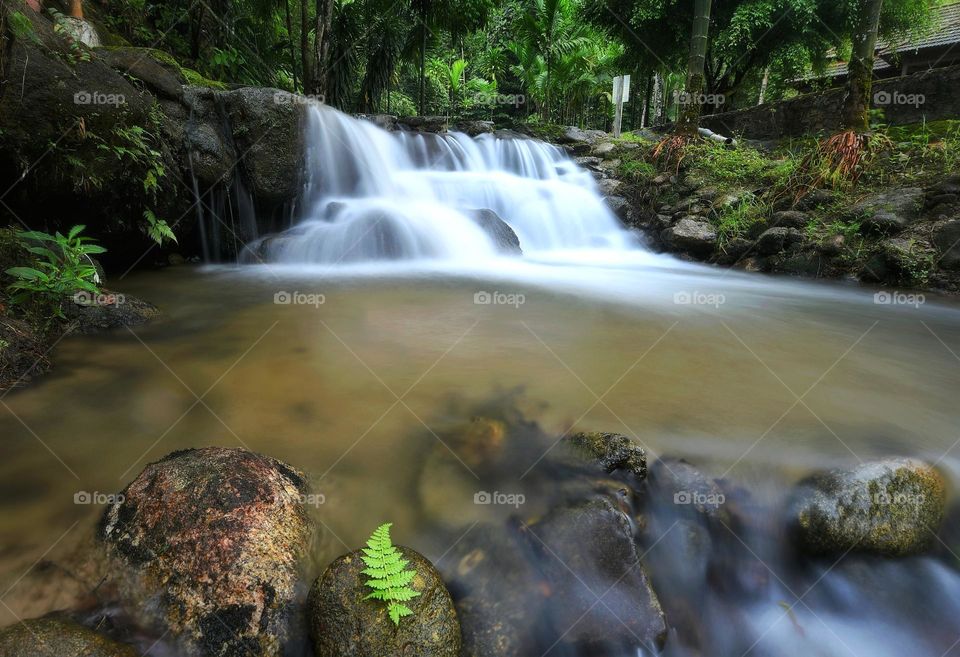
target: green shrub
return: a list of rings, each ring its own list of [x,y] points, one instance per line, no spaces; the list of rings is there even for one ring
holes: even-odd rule
[[[90,256],[103,253],[107,250],[92,243],[92,239],[80,235],[86,226],[76,225],[65,236],[59,232],[53,235],[37,231],[20,232],[16,235],[27,244],[26,251],[38,257],[32,266],[20,266],[7,269],[6,273],[16,280],[8,287],[12,293],[11,302],[17,304],[32,302],[48,307],[59,317],[64,317],[61,305],[64,298],[81,291],[99,294],[99,277],[95,264]]]

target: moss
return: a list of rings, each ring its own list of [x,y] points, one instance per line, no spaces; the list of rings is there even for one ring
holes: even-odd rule
[[[195,70],[184,66],[179,63],[174,56],[165,51],[153,48],[139,48],[133,48],[142,52],[162,64],[176,68],[189,85],[200,86],[220,90],[225,90],[229,87],[225,83],[207,78]],[[111,50],[128,47],[121,44],[105,46],[104,50]]]
[[[196,71],[188,68],[180,68],[181,72],[184,76],[190,85],[205,87],[218,90],[227,90],[228,88],[226,84],[222,82],[213,80],[206,78]]]

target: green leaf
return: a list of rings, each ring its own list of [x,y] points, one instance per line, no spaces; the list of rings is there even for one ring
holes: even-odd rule
[[[413,611],[401,603],[419,596],[419,592],[410,587],[417,573],[412,569],[407,569],[409,562],[393,544],[390,535],[391,524],[387,523],[377,528],[367,542],[367,547],[362,548],[362,559],[368,567],[361,572],[368,577],[363,584],[372,591],[363,598],[377,600],[387,603],[388,614],[393,622],[398,625],[402,617],[412,615]]]
[[[29,280],[35,280],[43,276],[42,272],[36,269],[27,267],[12,267],[14,268],[7,269],[5,273],[18,278]]]

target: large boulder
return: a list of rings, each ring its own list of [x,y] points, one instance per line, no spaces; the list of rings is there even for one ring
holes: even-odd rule
[[[405,603],[414,614],[400,619],[399,625],[395,625],[388,615],[386,605],[379,601],[367,599],[369,590],[364,584],[367,578],[362,572],[366,567],[360,550],[341,556],[328,566],[312,587],[307,603],[310,632],[317,657],[382,657],[386,655],[415,655],[419,657],[459,657],[461,648],[460,626],[451,598],[439,574],[429,560],[410,548],[397,546],[404,559],[410,561],[406,568],[415,570],[416,574],[410,586],[421,594]]]
[[[0,631],[0,657],[137,657],[140,653],[129,645],[116,642],[93,631],[71,620],[56,616],[20,622]]]
[[[852,551],[866,552],[894,556],[904,556],[921,553],[932,544],[945,512],[946,498],[944,479],[933,466],[910,459],[890,459],[863,464],[848,470],[839,469],[815,475],[799,484],[792,494],[789,509],[789,523],[801,550],[812,555],[837,555]]]
[[[661,240],[675,251],[687,252],[700,257],[708,256],[716,249],[718,237],[716,230],[710,223],[694,217],[684,217],[676,224],[668,228],[661,233]]]
[[[159,97],[171,100],[180,100],[183,96],[183,86],[186,80],[179,68],[170,63],[164,62],[157,58],[150,49],[127,47],[114,47],[97,50],[97,56],[106,64],[123,75],[136,79],[145,85],[149,91]]]
[[[558,638],[563,642],[598,651],[634,650],[663,644],[667,630],[664,614],[638,555],[630,518],[607,497],[599,496],[554,509],[539,522],[529,528],[534,542],[542,551],[542,569],[553,593],[549,601],[549,615]]]
[[[849,210],[850,215],[861,220],[863,227],[869,230],[880,233],[891,233],[898,232],[911,224],[918,216],[924,205],[924,191],[920,188],[911,187],[895,189],[870,195],[852,206]]]
[[[250,190],[258,200],[267,203],[282,203],[297,197],[302,189],[305,146],[301,128],[305,105],[300,97],[279,90],[266,88],[243,88],[225,93],[225,101],[233,132],[233,138],[244,165]]]
[[[188,655],[279,655],[288,631],[300,557],[305,551],[309,535],[307,518],[302,501],[307,493],[303,476],[282,462],[244,450],[213,447],[175,452],[145,468],[105,512],[97,532],[117,570],[121,595],[129,608],[144,616],[140,621],[178,637]]]

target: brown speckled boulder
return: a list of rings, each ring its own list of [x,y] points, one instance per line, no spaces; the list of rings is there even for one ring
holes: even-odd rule
[[[143,622],[169,629],[179,638],[188,654],[223,657],[235,655],[279,655],[287,633],[299,562],[308,540],[308,521],[301,499],[305,493],[303,475],[277,460],[240,449],[207,448],[175,452],[148,467],[122,492],[122,499],[105,510],[98,534],[108,547],[109,556],[122,566],[123,597],[131,608],[147,616]]]
[[[421,594],[405,603],[414,613],[400,620],[399,626],[395,626],[387,614],[386,606],[378,601],[364,599],[369,591],[364,585],[365,577],[360,572],[366,567],[359,551],[343,555],[330,564],[313,585],[308,600],[309,625],[317,657],[458,657],[461,649],[461,631],[452,600],[439,574],[429,560],[410,548],[396,546],[416,574],[410,586]]]
[[[70,620],[52,617],[23,621],[0,631],[0,657],[137,657],[138,653],[132,646],[119,643],[98,634]]]

